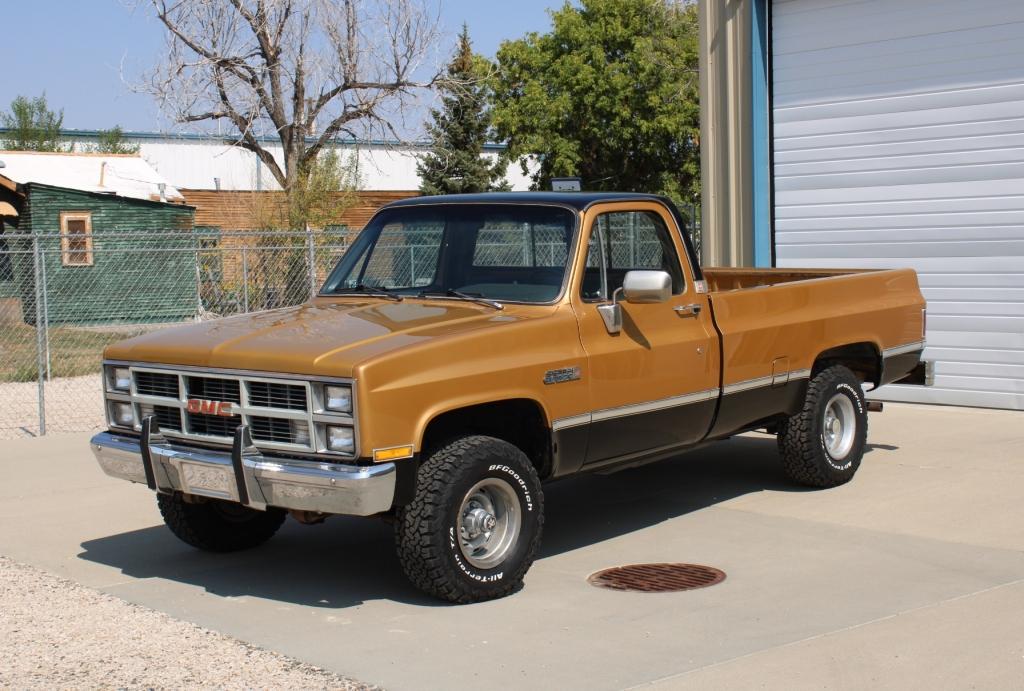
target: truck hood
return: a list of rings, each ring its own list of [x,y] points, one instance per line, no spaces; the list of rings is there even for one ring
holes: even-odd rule
[[[162,364],[329,376],[351,376],[356,365],[376,355],[427,341],[542,316],[554,307],[508,305],[501,311],[467,302],[407,299],[402,302],[319,298],[304,305],[242,315],[154,331],[109,346],[104,353],[105,359]]]

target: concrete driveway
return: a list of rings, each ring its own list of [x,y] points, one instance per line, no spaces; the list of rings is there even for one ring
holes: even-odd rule
[[[418,595],[404,580],[392,549],[389,525],[371,519],[336,519],[308,528],[291,522],[273,541],[255,551],[225,556],[199,553],[178,542],[163,526],[148,490],[102,476],[88,451],[85,435],[2,442],[0,455],[0,553],[105,592],[346,675],[392,689],[532,688],[617,689],[648,685],[667,688],[1021,688],[1024,684],[1024,417],[1021,413],[889,404],[871,417],[870,450],[854,482],[828,491],[804,491],[787,484],[777,467],[774,438],[755,434],[711,446],[672,461],[615,474],[562,481],[546,488],[548,518],[542,551],[521,592],[500,601],[460,607],[442,605]],[[599,590],[586,584],[588,574],[610,565],[652,561],[684,561],[713,565],[728,573],[725,583],[702,590],[671,594],[630,594]]]

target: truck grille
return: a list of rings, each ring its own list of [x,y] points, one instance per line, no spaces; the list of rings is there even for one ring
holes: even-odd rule
[[[248,382],[249,405],[255,407],[263,407],[296,410],[307,410],[307,402],[306,391],[304,387],[292,384],[272,383],[257,381]]]
[[[161,430],[165,430],[182,431],[181,409],[175,407],[143,404],[140,408],[141,417],[154,416]]]
[[[161,431],[171,438],[190,439],[208,444],[231,445],[236,428],[242,424],[248,424],[255,446],[274,450],[323,454],[325,450],[322,431],[314,434],[314,423],[353,425],[352,416],[321,411],[313,408],[313,387],[322,385],[294,379],[276,379],[272,376],[247,376],[216,372],[182,371],[141,366],[131,366],[133,381],[132,398],[141,417],[154,416]]]
[[[190,433],[205,436],[232,437],[236,429],[241,423],[242,419],[240,415],[222,416],[194,413],[187,413],[188,421],[188,429]]]
[[[290,420],[275,418],[252,416],[250,418],[251,433],[254,440],[293,444],[300,443],[309,444],[309,428],[306,422],[298,420]]]
[[[207,377],[187,376],[189,397],[194,398],[229,402],[241,404],[240,382],[236,379],[228,379]]]
[[[176,399],[180,396],[179,385],[179,376],[172,374],[144,371],[135,372],[135,384],[137,393],[141,395],[172,398]]]

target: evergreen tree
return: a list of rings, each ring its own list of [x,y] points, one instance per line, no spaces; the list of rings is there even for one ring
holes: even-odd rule
[[[426,194],[451,194],[509,190],[504,180],[506,165],[501,159],[492,161],[482,155],[491,130],[491,117],[487,105],[489,94],[485,79],[489,62],[473,54],[468,29],[464,24],[456,54],[447,69],[447,78],[441,86],[442,108],[431,110],[432,122],[427,126],[431,144],[431,152],[421,157],[416,169],[421,178],[420,190]]]

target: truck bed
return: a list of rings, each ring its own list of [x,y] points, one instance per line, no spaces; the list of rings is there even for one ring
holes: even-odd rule
[[[855,371],[868,383],[878,386],[900,378],[916,365],[924,344],[924,306],[914,270],[780,269],[704,268],[714,325],[720,337],[723,397],[712,437],[757,422],[757,412],[782,403],[787,413],[802,404],[808,379],[812,376],[815,362],[842,351],[845,360],[859,363]]]
[[[840,269],[801,269],[779,268],[766,269],[719,267],[703,268],[704,279],[711,293],[768,286],[792,282],[871,272],[876,270]]]

